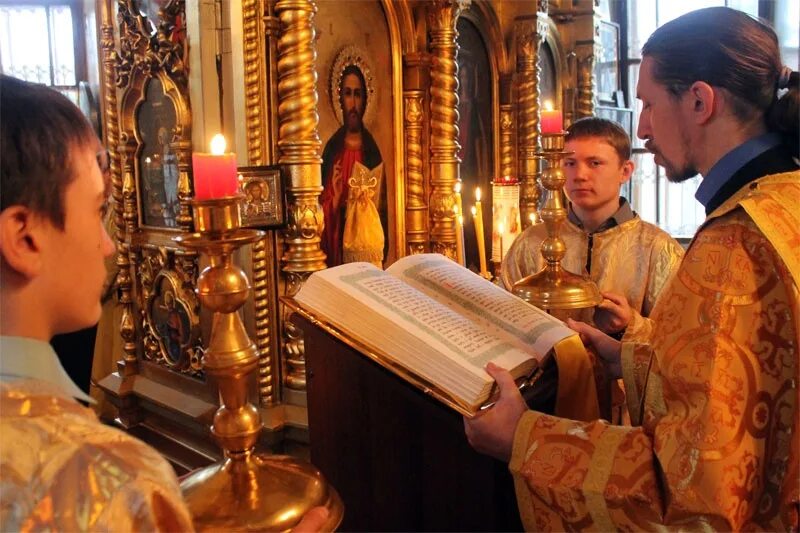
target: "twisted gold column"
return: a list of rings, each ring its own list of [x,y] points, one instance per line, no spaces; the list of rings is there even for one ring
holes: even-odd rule
[[[542,134],[542,151],[536,155],[546,161],[546,166],[540,175],[546,196],[541,215],[546,227],[548,236],[542,243],[541,252],[546,264],[543,269],[518,281],[513,287],[513,293],[529,303],[546,310],[573,309],[592,307],[600,303],[602,298],[596,285],[588,278],[567,271],[560,266],[566,250],[564,242],[560,237],[560,229],[567,215],[562,199],[562,190],[566,179],[560,164],[564,156],[571,152],[564,152],[564,143],[565,133]]]
[[[424,92],[420,90],[405,90],[404,95],[404,116],[406,175],[406,234],[407,250],[408,254],[424,253],[428,245],[428,208],[425,198],[425,193],[423,167],[424,162],[422,141],[424,110]]]
[[[207,254],[210,264],[199,274],[197,289],[201,304],[213,312],[212,326],[207,349],[203,357],[203,368],[219,385],[220,407],[214,416],[211,432],[225,453],[223,461],[193,473],[180,484],[197,529],[264,531],[283,531],[295,526],[301,517],[312,507],[322,505],[329,509],[330,517],[322,530],[333,530],[342,520],[343,506],[336,492],[313,466],[286,456],[271,456],[254,453],[262,425],[259,410],[248,401],[248,377],[257,367],[259,359],[258,349],[248,336],[239,314],[240,307],[248,300],[250,285],[245,273],[231,261],[233,252],[241,246],[255,242],[264,237],[263,231],[241,228],[240,197],[231,197],[194,202],[195,224],[197,233],[176,237],[175,241],[188,248]]]
[[[577,118],[589,117],[594,115],[594,87],[595,83],[594,76],[594,55],[588,55],[579,61],[578,72],[578,80],[576,112]]]
[[[526,228],[531,225],[531,215],[538,221],[539,190],[536,179],[539,169],[539,164],[536,156],[539,138],[539,67],[538,63],[539,47],[542,38],[537,29],[537,17],[528,17],[517,21],[516,29],[518,116],[518,134],[520,197],[520,211],[522,227]]]
[[[500,109],[500,175],[502,179],[510,179],[513,181],[517,181],[517,175],[515,170],[514,147],[514,113],[512,104],[501,104]]]
[[[321,165],[321,143],[318,133],[316,55],[314,46],[315,34],[313,19],[317,9],[315,4],[308,0],[279,0],[274,8],[280,23],[280,33],[277,44],[278,100],[278,162],[283,165],[288,175],[287,200],[287,228],[284,233],[285,249],[282,258],[282,270],[286,275],[286,293],[293,296],[312,272],[325,268],[325,256],[320,247],[324,219],[318,196],[322,192]],[[287,374],[284,381],[289,388],[305,390],[305,359],[303,350],[293,350],[292,356],[287,358]],[[288,343],[293,340],[290,322],[284,321],[284,338]]]
[[[287,248],[282,258],[284,265],[283,269],[294,281],[289,293],[293,295],[310,273],[325,268],[324,255],[320,248],[321,234],[324,219],[318,197],[322,191],[321,168],[321,143],[318,133],[316,56],[314,45],[315,32],[312,19],[316,11],[315,3],[305,0],[278,0],[276,8],[282,31],[278,41],[278,119],[279,123],[278,162],[287,167],[289,178],[287,191],[288,201],[288,226],[284,235]]]
[[[456,260],[456,222],[453,209],[456,201],[454,190],[456,182],[460,181],[458,152],[460,148],[458,141],[458,97],[456,25],[460,12],[468,6],[468,1],[436,1],[429,6],[427,14],[432,57],[430,118],[431,128],[430,148],[431,154],[431,227],[430,234],[432,250]]]

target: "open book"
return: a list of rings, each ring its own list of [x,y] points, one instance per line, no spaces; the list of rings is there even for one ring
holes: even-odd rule
[[[445,402],[464,414],[474,414],[490,395],[494,382],[483,368],[490,361],[509,370],[515,378],[530,376],[558,341],[576,334],[558,320],[439,254],[418,254],[400,259],[385,271],[367,263],[351,263],[313,273],[294,298],[301,308],[378,353],[390,369],[399,366],[420,379],[415,383],[432,384]]]

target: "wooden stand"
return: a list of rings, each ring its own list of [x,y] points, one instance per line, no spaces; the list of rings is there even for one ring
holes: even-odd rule
[[[522,530],[511,476],[505,464],[475,452],[467,443],[461,415],[420,391],[296,313],[291,320],[305,332],[308,409],[312,462],[337,489],[345,505],[345,516],[340,530],[403,531],[497,531]]]

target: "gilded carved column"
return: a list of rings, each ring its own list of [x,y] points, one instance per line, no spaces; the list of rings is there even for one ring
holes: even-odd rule
[[[514,153],[515,149],[514,136],[514,132],[516,125],[514,119],[514,106],[512,102],[512,81],[508,76],[504,76],[500,82],[500,111],[499,118],[500,132],[499,136],[500,152],[499,170],[501,179],[506,180],[516,181],[517,176]]]
[[[514,180],[516,177],[515,167],[513,134],[514,132],[514,113],[512,104],[502,104],[500,108],[500,176],[504,179],[509,179]]]
[[[458,97],[456,23],[461,11],[470,4],[466,0],[453,1],[438,1],[430,5],[428,12],[429,37],[432,59],[430,95],[431,131],[430,141],[431,163],[431,194],[430,198],[431,220],[430,234],[432,250],[456,260],[456,241],[454,208],[455,200],[454,186],[459,179],[458,136]]]
[[[136,253],[130,246],[130,240],[126,238],[122,243],[125,258],[121,250],[117,264],[120,268],[119,289],[119,302],[122,307],[122,316],[120,326],[120,334],[123,340],[123,359],[118,365],[118,370],[121,376],[126,377],[138,373],[136,334],[133,316],[132,281],[130,274],[130,268],[121,268],[122,263],[129,265],[136,264]],[[119,141],[119,153],[121,166],[122,182],[121,190],[122,196],[123,221],[125,228],[125,235],[132,235],[137,223],[136,192],[133,168],[133,161],[136,151],[136,140],[128,138],[126,134],[121,134]]]
[[[409,254],[424,253],[428,247],[428,207],[425,200],[423,145],[424,92],[420,90],[406,90],[404,94],[404,117],[406,176],[406,206],[407,250]]]
[[[536,157],[539,141],[539,47],[545,34],[546,26],[538,27],[538,15],[518,20],[515,29],[516,41],[518,113],[518,167],[520,186],[520,214],[523,228],[527,228],[531,223],[531,215],[538,219],[538,209],[539,193],[537,181],[537,175],[539,171],[539,162]]]
[[[268,12],[272,3],[261,0],[242,0],[242,13],[244,82],[244,99],[246,122],[248,165],[263,165],[274,161],[274,132],[268,132],[271,122],[269,114],[270,105],[275,99],[275,75],[272,62],[265,60],[263,50],[268,50],[267,58],[274,58],[279,24],[279,20]],[[271,232],[252,244],[251,279],[253,290],[254,333],[252,337],[258,349],[259,355],[257,382],[259,405],[267,407],[277,402],[273,350],[271,322],[271,309],[275,287],[270,281],[271,267],[271,257],[268,252]]]
[[[248,161],[250,165],[262,165],[267,163],[265,146],[266,140],[265,129],[268,123],[264,99],[261,92],[266,61],[262,53],[262,48],[265,44],[262,17],[263,2],[259,0],[242,0],[242,20],[244,76],[245,109]]]
[[[115,46],[114,33],[114,20],[112,6],[105,2],[102,7],[101,47],[103,52],[103,75],[106,135],[106,145],[109,149],[112,189],[114,226],[115,230],[117,281],[119,296],[119,304],[123,307],[119,327],[123,343],[123,357],[117,368],[123,377],[137,374],[138,366],[136,355],[135,330],[132,316],[133,308],[129,250],[126,235],[128,229],[135,221],[135,198],[133,190],[132,176],[126,171],[124,180],[122,166],[116,79],[116,66],[118,59]]]
[[[287,198],[287,228],[284,233],[285,250],[282,259],[282,271],[287,275],[287,294],[293,295],[311,273],[325,268],[325,256],[320,247],[324,219],[318,196],[322,192],[321,167],[321,143],[318,132],[316,58],[313,18],[317,10],[315,3],[309,0],[279,0],[274,7],[280,23],[280,33],[277,44],[278,101],[278,161],[288,174]],[[289,388],[305,389],[305,359],[295,331],[286,331],[287,339],[297,350],[288,349],[286,384]],[[292,328],[288,320],[285,327]]]
[[[594,87],[595,83],[594,76],[594,55],[588,55],[579,61],[578,72],[576,114],[578,118],[588,117],[594,115]]]

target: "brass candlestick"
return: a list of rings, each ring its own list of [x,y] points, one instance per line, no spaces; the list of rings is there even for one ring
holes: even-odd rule
[[[566,251],[565,243],[559,236],[561,226],[566,218],[567,213],[562,200],[562,190],[566,180],[561,167],[561,161],[569,152],[564,152],[565,132],[541,134],[542,151],[537,153],[537,157],[546,161],[546,168],[542,171],[541,180],[546,195],[545,204],[540,214],[545,224],[548,236],[541,245],[541,252],[546,264],[539,272],[523,278],[514,284],[513,293],[529,303],[546,310],[577,309],[596,306],[603,300],[595,283],[587,277],[569,272],[562,267],[561,263]]]
[[[284,531],[294,527],[307,510],[315,506],[325,506],[331,511],[324,530],[331,530],[338,526],[343,516],[343,505],[335,490],[312,465],[284,456],[259,454],[254,451],[262,425],[259,410],[247,400],[247,376],[256,369],[258,362],[257,348],[247,334],[238,312],[250,293],[250,284],[244,272],[232,262],[232,253],[241,246],[263,238],[264,231],[241,228],[240,196],[192,202],[197,233],[174,238],[182,246],[208,254],[210,265],[199,274],[197,290],[200,302],[214,313],[208,347],[203,358],[203,368],[219,382],[220,407],[214,416],[211,432],[224,451],[224,460],[191,474],[180,485],[197,530]]]

